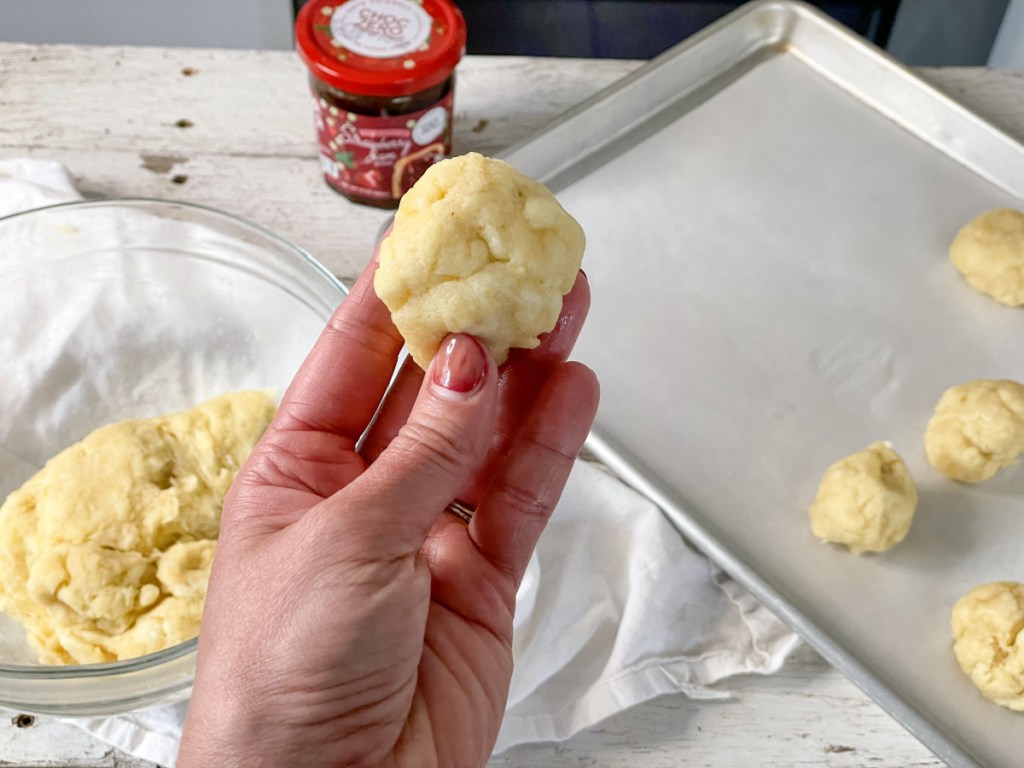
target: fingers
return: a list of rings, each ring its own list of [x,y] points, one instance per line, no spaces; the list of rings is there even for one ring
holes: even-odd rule
[[[567,359],[573,348],[581,330],[590,306],[590,292],[588,279],[581,269],[570,292],[563,297],[562,310],[554,328],[548,333],[541,336],[540,344],[532,350],[518,349],[511,350],[510,357],[511,367],[517,371],[517,377],[525,377],[526,372],[553,368]]]
[[[430,365],[408,419],[372,465],[344,490],[344,497],[333,497],[325,507],[344,505],[333,512],[346,517],[345,523],[348,534],[363,532],[374,541],[375,546],[394,546],[401,552],[418,549],[432,524],[482,462],[491,440],[497,408],[497,370],[491,355],[471,336],[460,334],[448,337]]]
[[[589,284],[581,271],[572,290],[564,297],[562,311],[554,329],[542,337],[539,346],[532,350],[512,349],[508,362],[499,369],[499,407],[495,441],[488,463],[501,461],[540,387],[554,368],[566,360],[573,347],[581,329],[590,305]],[[400,371],[364,440],[360,452],[367,463],[373,462],[405,422],[423,377],[423,371],[408,359]],[[473,482],[459,496],[474,505],[482,491],[475,490],[479,483]]]
[[[411,357],[407,357],[401,367],[367,433],[360,448],[360,453],[365,461],[370,464],[380,455],[407,420],[422,384],[425,374]]]
[[[402,340],[391,321],[389,312],[373,291],[373,277],[378,263],[374,258],[333,315],[285,394],[270,431],[312,431],[341,436],[346,448],[351,449],[372,418],[391,378]]]
[[[579,363],[564,363],[548,379],[528,420],[518,435],[505,462],[486,491],[469,526],[470,536],[479,551],[498,569],[512,578],[517,588],[531,555],[561,494],[574,462],[586,438],[596,413],[599,397],[598,381],[592,371]]]
[[[555,328],[543,337],[540,345],[532,350],[512,349],[509,360],[501,370],[499,409],[495,434],[490,453],[481,472],[459,496],[474,506],[478,503],[491,476],[500,469],[519,431],[523,427],[524,414],[529,413],[538,394],[553,371],[567,360],[581,331],[590,307],[589,282],[581,270],[571,291],[563,298],[563,308]]]

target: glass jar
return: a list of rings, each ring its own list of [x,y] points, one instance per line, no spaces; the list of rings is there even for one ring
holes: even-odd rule
[[[429,166],[450,154],[455,68],[465,51],[466,27],[459,10],[446,0],[311,0],[304,5],[295,24],[298,52],[309,69],[321,167],[327,184],[353,202],[391,209]]]

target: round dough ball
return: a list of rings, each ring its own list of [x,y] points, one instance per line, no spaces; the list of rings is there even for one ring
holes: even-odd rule
[[[1024,385],[1008,380],[975,380],[948,389],[942,396],[928,425],[925,437],[925,450],[930,463],[947,477],[966,483],[976,483],[991,478],[999,470],[1013,464],[1024,450]]]
[[[1013,307],[1024,305],[1024,213],[1014,209],[1004,208],[986,212],[969,221],[957,234],[950,247],[950,260],[971,286],[1005,304]]]
[[[374,280],[375,291],[387,307],[415,362],[425,370],[446,334],[461,332],[473,335],[489,347],[498,365],[505,361],[510,347],[533,348],[539,344],[538,336],[553,329],[561,312],[562,297],[570,291],[577,277],[585,245],[583,228],[561,207],[550,190],[503,162],[474,153],[439,162],[428,170],[401,200],[392,231],[380,247],[380,264]]]
[[[846,545],[853,553],[885,551],[903,539],[909,530],[915,511],[918,497],[915,484],[903,460],[887,442],[874,442],[866,448],[835,463],[824,473],[816,498],[809,511],[813,534],[825,541]]]
[[[975,587],[958,601],[952,611],[952,629],[955,655],[962,670],[985,696],[1000,705],[1018,711],[1024,711],[1024,595],[1024,584],[1013,582],[995,582]]]

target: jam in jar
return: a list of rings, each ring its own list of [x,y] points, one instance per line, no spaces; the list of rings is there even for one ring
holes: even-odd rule
[[[295,23],[298,52],[309,69],[321,166],[327,184],[354,202],[381,207],[393,207],[429,166],[450,154],[455,68],[465,51],[466,27],[458,8],[446,0],[308,0]]]

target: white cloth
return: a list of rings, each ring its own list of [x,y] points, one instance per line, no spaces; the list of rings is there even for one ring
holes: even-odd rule
[[[495,750],[500,752],[520,743],[563,740],[605,718],[660,694],[682,692],[693,698],[724,698],[727,690],[707,687],[734,674],[775,672],[798,642],[794,634],[732,580],[688,546],[655,505],[594,464],[577,462],[562,499],[530,565],[518,597],[514,646],[515,667],[506,714]],[[169,767],[174,765],[187,703],[112,717],[71,719],[76,725],[125,752]],[[78,197],[65,169],[57,163],[32,159],[0,162],[0,214]]]
[[[21,211],[46,205],[80,199],[67,171],[61,164],[54,161],[31,159],[14,159],[0,162],[0,217]]]

